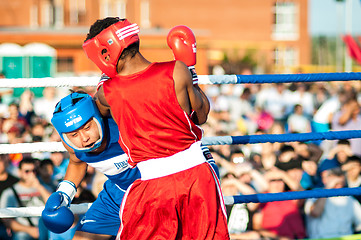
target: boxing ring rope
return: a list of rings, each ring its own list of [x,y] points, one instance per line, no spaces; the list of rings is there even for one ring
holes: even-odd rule
[[[348,72],[346,73],[320,73],[298,74],[268,74],[246,75],[209,75],[199,76],[199,84],[233,84],[256,83],[260,84],[267,83],[280,83],[303,82],[319,82],[340,81],[361,80],[361,72]]]
[[[361,130],[350,130],[346,131],[331,131],[327,132],[305,133],[274,134],[251,135],[239,136],[229,136],[207,137],[202,138],[202,144],[207,146],[212,145],[224,145],[247,144],[264,143],[268,142],[272,143],[279,142],[306,142],[316,140],[333,140],[344,139],[361,138]],[[66,150],[61,142],[37,142],[35,143],[28,143],[6,144],[0,144],[0,153],[9,154],[16,153],[49,152],[65,152]]]
[[[237,84],[252,83],[256,84],[273,83],[309,82],[350,81],[357,80],[361,80],[361,72],[342,72],[338,73],[320,73],[286,74],[268,74],[246,75],[198,75],[199,84]],[[57,77],[53,78],[49,77],[45,78],[24,78],[2,79],[0,82],[0,87],[14,88],[33,87],[59,87],[82,86],[95,86],[99,83],[100,76],[81,76],[79,77]]]
[[[347,131],[333,131],[325,132],[303,133],[274,134],[251,135],[237,136],[227,136],[209,137],[205,137],[201,140],[203,145],[222,145],[245,144],[264,143],[268,142],[272,143],[279,142],[293,142],[297,141],[300,142],[304,142],[316,140],[331,140],[342,139],[361,138],[361,130],[349,130]]]
[[[300,191],[289,192],[271,193],[263,193],[247,195],[224,196],[224,201],[226,205],[230,205],[244,203],[262,203],[276,201],[282,201],[299,199],[316,198],[335,197],[355,195],[361,195],[361,187],[354,188],[325,189],[319,189]],[[42,211],[45,207],[22,207],[18,208],[0,208],[0,218],[28,217],[40,217]],[[75,214],[84,214],[88,210],[92,203],[83,203],[81,204],[71,204],[70,210]]]
[[[224,199],[226,205],[229,205],[243,203],[261,203],[277,201],[294,200],[299,199],[316,198],[335,197],[342,196],[361,195],[361,187],[356,187],[354,188],[349,188],[327,189],[317,189],[301,191],[286,192],[274,193],[263,193],[247,195],[225,196]]]
[[[20,207],[16,208],[14,207],[10,207],[8,208],[1,208],[0,211],[0,218],[5,218],[24,217],[40,217],[44,207]],[[70,209],[74,214],[80,215],[86,213],[86,212],[90,207],[92,203],[82,203],[80,204],[71,204]]]
[[[357,72],[351,72],[347,73],[323,73],[301,74],[271,74],[249,75],[225,75],[221,76],[205,75],[199,75],[199,84],[214,84],[271,83],[281,83],[300,82],[343,81],[361,80],[361,73]],[[327,140],[361,138],[361,130],[352,130],[350,131],[335,131],[315,133],[273,134],[238,136],[206,137],[202,140],[204,145],[245,144],[272,142],[287,142],[298,141],[303,142],[315,140]],[[318,189],[302,191],[275,193],[265,193],[248,195],[224,196],[225,205],[239,204],[238,203],[282,201],[295,199],[316,198],[357,195],[361,195],[361,188],[341,188],[339,189]],[[51,78],[4,79],[0,83],[0,88],[53,87],[90,86],[96,86],[100,79],[97,75],[96,77],[73,77]],[[38,143],[0,144],[0,153],[9,153],[42,152],[45,151],[51,152],[66,151],[60,142],[42,142]],[[40,216],[44,207],[23,207],[21,208],[8,208],[0,209],[0,218],[23,217]],[[84,203],[82,204],[72,204],[71,209],[74,214],[84,214],[92,203]]]

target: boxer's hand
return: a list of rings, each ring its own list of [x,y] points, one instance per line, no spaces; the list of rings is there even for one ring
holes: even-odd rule
[[[196,40],[194,35],[191,29],[184,25],[180,25],[171,29],[167,36],[167,40],[168,46],[172,49],[175,59],[184,62],[188,67],[192,75],[193,82],[194,86],[198,84],[198,78],[194,66],[196,63]]]
[[[51,231],[55,233],[62,233],[68,230],[72,225],[74,221],[74,216],[72,212],[68,206],[62,206],[66,197],[63,193],[59,192],[54,192],[48,199],[45,206],[44,210],[42,212],[42,218],[45,226]]]

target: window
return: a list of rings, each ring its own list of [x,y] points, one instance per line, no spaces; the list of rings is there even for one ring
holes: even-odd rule
[[[41,25],[44,27],[49,27],[53,25],[53,16],[54,18],[53,11],[53,7],[49,2],[43,1],[41,7],[42,11],[41,12]]]
[[[145,28],[149,28],[150,26],[150,7],[149,0],[142,0],[140,8],[141,7],[140,11],[141,15],[141,20],[140,22],[142,27]]]
[[[58,57],[57,60],[57,72],[74,72],[74,61],[73,57]]]
[[[102,0],[101,5],[100,15],[103,17],[113,16],[114,17],[126,18],[126,0]]]
[[[85,23],[86,5],[85,0],[70,0],[69,3],[70,11],[70,15],[69,17],[70,21],[70,25],[76,25]]]
[[[62,28],[64,25],[64,11],[63,2],[61,1],[55,1],[55,6],[54,15],[55,13],[54,20],[54,26],[57,28]]]
[[[38,27],[38,6],[35,4],[33,4],[30,9],[30,27]]]
[[[299,64],[299,55],[298,50],[292,47],[288,47],[284,48],[275,48],[273,54],[274,64],[278,66],[288,66],[286,67],[298,66]]]
[[[291,2],[275,2],[273,9],[273,23],[272,40],[297,40],[299,37],[299,24],[298,19],[299,15],[298,12],[298,8],[295,3]]]

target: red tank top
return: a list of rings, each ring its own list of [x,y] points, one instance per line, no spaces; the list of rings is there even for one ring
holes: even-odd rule
[[[180,106],[177,99],[174,86],[173,73],[175,61],[169,62],[153,63],[143,71],[127,76],[117,76],[111,79],[104,81],[103,86],[105,96],[119,129],[120,135],[119,142],[124,151],[128,154],[131,166],[148,159],[167,157],[186,149],[195,142],[200,140],[202,136],[202,129],[194,124]]]

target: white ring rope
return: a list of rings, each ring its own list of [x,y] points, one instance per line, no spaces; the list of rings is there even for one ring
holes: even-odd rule
[[[44,206],[40,207],[20,207],[16,208],[12,207],[13,208],[0,208],[0,218],[4,218],[25,217],[40,217],[44,208]],[[93,203],[83,203],[79,204],[72,204],[69,209],[74,213],[72,214],[78,215],[86,213],[92,204]]]
[[[83,77],[58,77],[52,78],[54,77],[40,78],[24,78],[2,79],[0,81],[0,88],[17,88],[40,87],[59,87],[82,86],[97,86],[101,76],[85,76]]]
[[[37,142],[33,143],[27,143],[7,144],[0,144],[0,154],[4,154],[23,153],[46,152],[65,152],[66,150],[62,144],[61,142]]]
[[[198,75],[198,84],[234,84],[251,83],[255,84],[260,83],[279,83],[302,82],[339,81],[344,81],[361,80],[361,72],[349,72],[347,73],[322,73],[300,74],[268,74],[246,75]],[[50,77],[44,78],[29,78],[7,79],[0,80],[0,87],[10,87],[14,88],[25,87],[46,87],[51,86],[55,87],[78,86],[96,86],[100,80],[100,76],[81,76],[79,77],[58,77],[54,78]]]
[[[41,87],[57,87],[88,86],[97,86],[100,79],[100,75],[98,76],[92,76],[70,77],[57,77],[35,78],[16,78],[0,79],[0,88],[18,88]],[[236,83],[237,79],[236,75],[226,75],[222,76],[216,76],[220,81],[224,81],[228,83]],[[210,80],[210,76],[206,75],[198,75],[199,84],[214,84]]]

